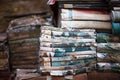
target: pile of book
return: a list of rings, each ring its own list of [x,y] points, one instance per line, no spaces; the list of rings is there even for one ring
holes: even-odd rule
[[[63,28],[82,29],[95,29],[95,30],[100,32],[101,33],[97,33],[97,43],[98,41],[97,50],[97,61],[98,61],[97,65],[98,70],[107,70],[111,68],[111,70],[116,71],[118,72],[120,68],[119,56],[120,56],[118,53],[119,53],[119,36],[115,36],[118,35],[120,35],[120,23],[117,23],[120,21],[119,10],[119,0],[109,0],[111,1],[106,0],[102,1],[104,0],[56,0],[56,3],[58,7],[58,16],[57,23],[59,27]],[[110,12],[111,7],[115,8],[114,9],[114,11],[112,11],[112,18],[111,16],[109,12]],[[110,31],[110,33],[104,33],[104,31]],[[111,25],[111,17],[113,21]],[[111,28],[112,30],[112,35],[111,32]],[[118,45],[114,44],[117,43]],[[115,50],[117,51],[114,51]],[[108,51],[110,52],[107,52]],[[114,59],[115,58],[117,59]]]
[[[110,17],[107,7],[108,9],[108,5],[106,1],[98,0],[57,0],[56,3],[57,5],[58,3],[58,26],[62,28],[67,28],[69,27],[83,29],[89,29],[93,28],[91,29],[102,30],[110,30],[111,28]]]
[[[119,36],[113,35],[114,34],[104,33],[97,33],[97,43],[98,41],[97,48],[97,63],[98,61],[97,66],[98,71],[100,71],[107,72],[105,71],[109,72],[108,71],[116,72],[120,72],[120,53],[119,55],[120,51],[120,40]]]
[[[45,73],[50,73],[50,75],[57,76],[61,76],[69,74],[75,74],[88,72],[95,69],[96,65],[96,37],[95,30],[93,29],[73,29],[71,28],[67,29],[57,28],[49,26],[42,26],[41,28],[40,45],[40,53],[39,53],[41,65],[40,66],[40,70],[42,73],[47,72]]]
[[[0,34],[0,71],[5,71],[3,70],[8,71],[9,71],[9,60],[8,62],[9,58],[9,51],[7,43],[7,39],[6,41],[7,37],[8,36],[4,33],[1,33],[3,34]]]
[[[38,61],[39,45],[39,36],[40,32],[41,18],[39,17],[26,17],[22,18],[16,19],[12,21],[11,22],[10,24],[7,33],[8,31],[8,37],[10,52],[10,63],[12,70],[19,69],[29,69],[33,68],[31,69],[36,69],[38,65]]]

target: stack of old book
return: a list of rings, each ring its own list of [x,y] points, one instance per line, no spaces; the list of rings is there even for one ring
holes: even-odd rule
[[[120,47],[120,37],[119,39],[120,31],[120,18],[119,14],[120,16],[120,11],[119,7],[120,5],[120,1],[118,0],[110,0],[109,3],[110,3],[110,7],[112,8],[111,16],[112,30],[112,34],[106,33],[98,33],[97,36],[97,40],[98,44],[97,49],[97,59],[98,63],[97,66],[99,71],[107,71],[120,72],[120,49],[119,51]]]
[[[68,27],[80,29],[89,29],[93,28],[91,29],[102,30],[109,30],[111,29],[110,16],[108,11],[109,9],[108,10],[108,5],[106,1],[104,0],[105,1],[99,0],[57,0],[59,10],[58,8],[58,26],[62,27],[63,28],[68,28]]]
[[[10,62],[12,70],[19,69],[19,68],[22,69],[27,69],[25,68],[32,69],[30,68],[36,69],[38,65],[38,59],[39,45],[39,41],[40,27],[42,20],[41,22],[41,17],[37,17],[29,16],[31,17],[27,17],[16,19],[12,21],[11,22],[8,29],[8,36],[10,51]]]
[[[5,33],[1,33],[3,34],[0,34],[0,72],[3,71],[8,71],[9,73],[9,60],[8,62],[9,58],[9,51],[7,43],[7,35]]]
[[[87,72],[91,70],[94,70],[96,66],[96,40],[95,30],[93,29],[73,29],[71,28],[67,29],[57,28],[49,26],[42,26],[41,28],[40,45],[40,53],[39,53],[41,65],[40,66],[40,70],[42,73],[47,72],[51,74],[49,75],[59,76],[61,76],[69,74],[75,75],[73,74],[83,73]]]
[[[97,33],[97,43],[98,41],[97,48],[97,63],[98,61],[97,65],[97,69],[100,71],[108,71],[106,72],[110,71],[115,72],[120,72],[120,53],[119,55],[120,51],[120,42],[119,44],[120,40],[119,36],[107,33]]]

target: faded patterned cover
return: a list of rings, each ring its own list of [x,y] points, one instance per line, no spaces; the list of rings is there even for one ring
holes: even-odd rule
[[[74,74],[87,72],[86,69],[91,68],[90,70],[93,69],[95,69],[96,65],[96,60],[95,56],[96,52],[95,30],[93,29],[81,29],[67,28],[63,29],[61,28],[57,28],[45,26],[43,27],[41,27],[40,45],[40,51],[39,56],[40,54],[40,60],[41,64],[40,69],[42,72],[48,72],[52,75],[56,75],[54,73],[54,71],[57,72],[61,71],[61,73],[67,72],[68,70],[72,70],[72,71],[76,73]],[[68,69],[66,72],[65,69]],[[89,39],[88,37],[89,35]],[[61,75],[63,75],[62,73]]]

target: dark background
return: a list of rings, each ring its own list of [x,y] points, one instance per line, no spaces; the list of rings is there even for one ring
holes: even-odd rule
[[[23,14],[32,13],[43,11],[49,10],[49,8],[47,4],[47,1],[49,0],[0,0],[0,33],[1,33],[5,32],[8,26],[10,21],[14,19],[15,18],[6,18],[5,16],[15,15],[19,15]]]

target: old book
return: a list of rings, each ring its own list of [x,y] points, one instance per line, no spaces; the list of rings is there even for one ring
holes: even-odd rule
[[[51,62],[56,61],[73,61],[77,60],[81,59],[79,60],[88,59],[92,59],[96,58],[96,55],[72,55],[74,56],[70,56],[56,57],[42,57],[42,61],[48,62],[46,61],[53,61]]]
[[[119,45],[120,47],[120,44],[118,43],[98,43],[97,46],[97,52],[102,52],[111,53],[115,53],[113,54],[118,53],[120,52],[119,48],[120,49]]]
[[[41,26],[41,31],[44,30],[42,31],[47,30],[49,30],[52,31],[50,30],[54,31],[67,32],[71,31],[76,32],[95,32],[97,30],[93,29],[81,29],[69,28],[62,28],[56,27],[58,28],[51,26]],[[49,32],[50,31],[48,31],[48,32]]]
[[[83,51],[87,51],[92,50],[90,51],[95,51],[97,49],[94,47],[88,47],[78,48],[74,47],[68,48],[56,48],[44,47],[40,47],[40,50],[45,51],[51,52],[60,53],[73,52]]]
[[[113,34],[103,33],[97,33],[96,41],[99,43],[103,43],[112,42],[116,43],[120,42],[120,40],[119,36],[111,35]]]
[[[61,21],[61,28],[70,28],[68,27],[72,28],[83,29],[98,29],[99,30],[100,29],[104,29],[109,30],[113,27],[111,27],[111,23],[110,22],[106,22],[94,21]]]
[[[73,37],[68,37],[60,36],[62,37],[58,36],[59,37],[47,35],[43,34],[42,33],[40,38],[46,38],[51,39],[49,38],[53,39],[64,40],[71,40],[75,39],[73,40],[77,39],[81,39],[79,40],[86,39],[96,39],[96,36],[87,36],[75,37],[77,36]]]
[[[40,51],[39,56],[44,57],[51,57],[49,56],[54,57],[61,57],[66,56],[79,55],[95,55],[96,53],[96,51],[92,51],[90,50],[88,51],[83,51],[75,52],[61,53],[57,53],[45,51]]]
[[[97,69],[100,71],[106,72],[106,71],[119,72],[120,72],[120,64],[118,63],[97,63]]]
[[[87,58],[89,59],[85,58],[87,59],[82,59],[70,61],[50,61],[52,62],[48,61],[43,61],[42,63],[46,64],[51,63],[51,65],[52,66],[79,66],[77,65],[85,66],[91,66],[96,64],[96,59],[92,58],[94,59],[90,58],[91,59]],[[46,65],[46,66],[50,66],[50,65]],[[43,64],[42,66],[44,66]]]
[[[97,61],[99,62],[103,62],[116,63],[120,63],[120,54],[110,53],[97,53]]]
[[[61,61],[59,62],[55,61],[51,62],[51,65],[54,66],[73,66],[78,65],[91,66],[96,64],[96,63],[95,59],[85,59],[81,60],[69,61],[68,62],[66,61]]]
[[[63,31],[65,32],[61,31],[57,31],[47,30],[41,30],[41,36],[44,35],[48,35],[52,37],[52,36],[57,37],[92,37],[93,35],[93,39],[95,37],[95,33],[90,31],[91,32],[87,31],[86,32],[80,31],[82,32],[78,31],[80,32],[72,31]]]
[[[24,26],[28,27],[28,25],[32,25],[41,26],[39,25],[43,24],[47,22],[42,18],[39,16],[29,16],[27,17],[23,17],[15,19],[10,22],[8,30],[15,29],[13,28],[17,28],[26,27]]]
[[[69,47],[96,47],[98,45],[95,43],[89,43],[85,42],[87,43],[83,42],[79,42],[67,43],[61,42],[63,43],[57,43],[45,42],[41,42],[40,45],[42,47],[51,47],[56,48]]]
[[[57,39],[45,38],[39,38],[40,42],[50,42],[54,43],[52,42],[57,43],[64,42],[65,43],[70,42],[68,43],[75,42],[96,42],[95,39],[61,39],[63,40]]]
[[[86,10],[72,9],[61,9],[61,20],[85,20],[89,21],[87,20],[96,21],[110,21],[110,16],[108,12],[103,10],[99,11],[101,10],[98,11],[94,10]],[[85,6],[86,8],[86,5]],[[77,15],[76,16],[76,14],[77,14]]]

